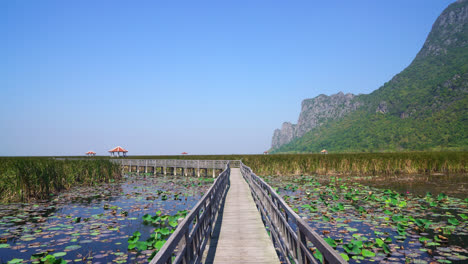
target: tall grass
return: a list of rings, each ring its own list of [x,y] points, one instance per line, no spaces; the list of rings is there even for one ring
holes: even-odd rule
[[[121,177],[119,166],[110,162],[109,160],[98,159],[80,160],[58,160],[47,158],[0,158],[0,202],[27,201],[34,199],[45,199],[62,190],[67,189],[75,185],[91,185],[116,179]]]
[[[284,154],[262,155],[188,155],[166,156],[132,156],[127,158],[154,159],[190,159],[213,160],[241,160],[260,175],[343,174],[366,175],[379,175],[441,173],[468,173],[468,152],[409,152],[407,153],[368,153],[346,154]],[[121,177],[119,165],[109,162],[109,158],[93,158],[77,160],[59,160],[43,157],[45,158],[0,158],[0,202],[19,201],[27,201],[34,198],[44,199],[55,193],[78,184],[91,185]]]
[[[468,172],[468,152],[404,152],[400,153],[362,153],[340,154],[282,154],[260,155],[188,155],[166,156],[133,156],[127,158],[160,159],[209,159],[214,160],[218,159],[231,160],[235,160],[242,159],[243,163],[251,167],[257,174],[264,175],[289,175],[312,174],[357,174],[366,175],[389,174],[413,174],[436,173],[464,173]]]
[[[353,174],[366,175],[389,174],[413,174],[436,173],[463,173],[468,172],[468,156],[466,152],[422,152],[420,153],[382,153],[372,154],[368,153],[356,154],[330,154],[326,155],[316,154],[276,155],[267,155],[260,157],[244,157],[243,162],[252,168],[257,174],[266,175],[289,175],[312,174]]]

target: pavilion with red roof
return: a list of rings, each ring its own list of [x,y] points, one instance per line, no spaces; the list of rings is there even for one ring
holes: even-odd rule
[[[185,152],[180,153],[183,155],[187,155],[189,153]]]
[[[96,154],[97,153],[93,151],[89,151],[85,153],[87,156],[95,156]]]
[[[122,156],[124,156],[125,157],[128,151],[119,146],[116,147],[108,151],[110,154],[111,152],[111,156],[114,156],[115,153],[117,153],[117,156],[121,157],[120,156],[121,151],[122,152]]]

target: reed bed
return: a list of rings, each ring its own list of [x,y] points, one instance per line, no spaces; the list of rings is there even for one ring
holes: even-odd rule
[[[373,175],[423,174],[440,173],[464,173],[468,172],[468,152],[405,152],[403,153],[361,153],[339,154],[281,154],[259,155],[188,155],[166,156],[133,156],[127,158],[158,159],[203,159],[214,160],[218,159],[229,160],[237,160],[241,159],[245,164],[249,166],[259,175],[269,175],[334,174]]]
[[[294,155],[270,155],[259,158],[254,158],[246,157],[243,161],[259,174],[264,175],[290,175],[313,174],[354,174],[361,175],[404,174],[445,173],[464,173],[468,171],[467,163],[468,157],[467,153],[462,152],[438,153],[383,153],[371,154],[367,153],[359,154],[330,154],[326,155],[316,154]]]
[[[121,171],[119,166],[106,159],[70,160],[58,160],[50,158],[0,158],[0,202],[15,202],[19,201],[23,202],[35,199],[46,199],[52,195],[76,185],[92,185],[104,182],[108,182],[121,177]]]
[[[142,159],[190,159],[213,160],[241,160],[255,171],[258,175],[310,175],[317,174],[374,175],[425,174],[444,173],[442,174],[468,173],[468,152],[410,152],[406,153],[366,153],[344,154],[282,154],[260,155],[186,155],[164,156],[131,156],[127,158]],[[56,159],[49,157],[37,157],[33,158],[0,158],[0,202],[27,201],[34,199],[46,199],[51,195],[75,185],[91,185],[112,180],[121,177],[121,171],[119,166],[109,161],[108,157],[69,159]]]

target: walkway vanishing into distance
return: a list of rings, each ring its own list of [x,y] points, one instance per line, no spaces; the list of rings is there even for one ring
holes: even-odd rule
[[[217,244],[213,262],[208,259],[206,263],[280,263],[271,239],[268,235],[250,191],[250,188],[242,176],[239,168],[232,168],[230,175],[230,187],[227,193],[223,211],[221,229],[219,237],[212,237],[212,244]]]
[[[136,172],[149,172],[148,167],[155,175],[158,168],[159,172],[167,172],[167,167],[172,167],[175,176],[178,168],[182,175],[200,175],[200,170],[213,171],[213,177],[218,169],[223,169],[211,187],[180,223],[174,232],[149,264],[178,263],[277,263],[283,262],[288,263],[322,263],[314,258],[312,249],[321,252],[323,257],[323,263],[347,263],[337,252],[300,217],[290,208],[271,186],[253,173],[251,169],[239,161],[188,161],[180,160],[176,161],[148,160],[126,160],[113,160],[131,173],[134,166]]]

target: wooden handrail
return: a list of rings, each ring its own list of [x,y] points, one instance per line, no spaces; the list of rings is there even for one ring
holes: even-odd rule
[[[230,166],[228,162],[226,168],[219,176],[207,192],[178,226],[177,228],[164,245],[151,261],[150,264],[177,263],[200,263],[202,258],[205,247],[212,234],[214,224],[218,215],[220,204],[226,194],[229,182],[230,170]]]
[[[248,183],[253,197],[262,216],[264,223],[271,233],[272,239],[275,245],[279,250],[283,261],[289,263],[320,263],[314,257],[308,245],[310,243],[323,254],[323,263],[347,263],[337,252],[300,217],[294,212],[276,192],[273,188],[252,172],[252,170],[241,162],[241,173]]]

